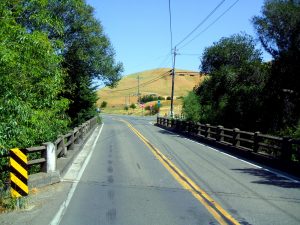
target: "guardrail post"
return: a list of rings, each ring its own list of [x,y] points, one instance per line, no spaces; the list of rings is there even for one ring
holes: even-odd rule
[[[253,150],[256,154],[258,152],[259,148],[260,136],[259,138],[260,131],[259,133],[258,131],[254,133],[253,140]]]
[[[196,122],[193,122],[193,135],[197,136],[198,132],[198,126]]]
[[[200,132],[201,126],[201,125],[198,121],[196,124],[196,134],[197,136],[201,135],[201,130]]]
[[[71,135],[69,139],[71,141],[71,145],[70,143],[68,150],[74,150],[74,131],[75,130],[71,131]]]
[[[74,130],[74,140],[75,138],[74,144],[79,144],[80,142],[80,136],[79,129],[77,126]],[[76,140],[75,137],[75,136],[77,136]]]
[[[185,131],[189,134],[190,132],[190,122],[188,121],[186,121],[186,127]]]
[[[240,130],[238,128],[234,128],[233,131],[233,146],[237,146],[236,147],[240,146],[240,139],[239,141],[240,137]]]
[[[182,121],[182,132],[184,133],[186,131],[187,125],[187,121]]]
[[[182,120],[179,120],[178,123],[177,128],[180,133],[182,129]]]
[[[194,133],[194,122],[189,122],[189,129],[188,133],[191,135],[195,134]]]
[[[174,120],[173,121],[174,130],[178,131],[177,130],[177,128],[178,120],[176,119]]]
[[[217,130],[216,141],[219,142],[223,142],[224,140],[224,135],[223,137],[224,133],[224,129],[223,131],[224,127],[220,125],[218,127],[217,125]]]
[[[62,135],[58,136],[62,139],[59,145],[59,148],[62,148],[62,154],[63,156],[67,156],[67,149],[65,145],[65,139],[64,135]]]
[[[173,119],[171,119],[170,123],[171,121],[171,128],[174,128],[175,120]]]
[[[54,172],[56,169],[56,152],[55,145],[53,143],[49,142],[45,143],[42,145],[46,146],[46,151],[43,151],[47,153],[45,154],[46,162],[46,166],[43,166],[42,168],[42,172],[47,172],[45,173]]]
[[[291,160],[292,152],[292,148],[291,141],[290,137],[283,137],[282,141],[281,152],[281,158],[285,161],[289,161]]]
[[[80,141],[80,143],[83,139],[83,125],[80,125],[79,128],[79,137],[78,137]]]
[[[205,132],[204,136],[207,138],[210,138],[210,124],[205,124]]]

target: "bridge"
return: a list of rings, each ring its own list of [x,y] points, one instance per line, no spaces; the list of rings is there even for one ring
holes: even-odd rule
[[[245,156],[234,154],[217,145],[212,145],[207,142],[200,142],[191,136],[177,133],[168,128],[173,126],[167,121],[159,121],[163,126],[154,126],[157,117],[143,117],[103,115],[103,124],[97,126],[58,183],[31,190],[27,209],[8,213],[0,214],[0,224],[51,224],[74,225],[78,224],[159,225],[228,224],[300,224],[300,183],[296,177],[269,167]],[[226,142],[230,136],[227,129],[218,127],[214,133],[211,129],[211,134],[219,135],[218,142]],[[205,132],[210,130],[204,127],[200,127]]]

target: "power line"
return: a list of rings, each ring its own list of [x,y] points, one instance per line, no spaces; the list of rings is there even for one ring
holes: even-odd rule
[[[139,84],[140,87],[143,87],[150,84],[155,82],[156,81],[165,77],[169,74],[169,71],[168,71],[166,72],[165,72],[162,74],[154,78],[153,79],[143,83]],[[139,86],[136,86],[128,88],[117,90],[112,91],[108,90],[102,90],[105,91],[109,91],[110,93],[117,92],[127,91],[128,90],[135,89]]]
[[[181,53],[178,55],[183,56],[200,56],[203,54],[195,53]]]
[[[173,55],[168,53],[164,59],[161,64],[158,64],[160,65],[156,68],[160,68],[164,66],[165,64],[166,66],[166,62],[170,59],[170,57]]]
[[[179,50],[185,47],[197,38],[206,31],[212,26],[220,19],[229,11],[237,4],[239,0],[237,0],[231,5],[218,17],[204,29],[199,33],[192,39],[189,41],[179,49]]]
[[[188,38],[202,25],[210,18],[208,17],[211,17],[215,12],[226,0],[222,0],[208,15],[208,16],[205,17],[191,32],[176,45],[177,46],[178,46],[182,43]]]
[[[169,0],[169,20],[170,32],[171,46],[171,53],[172,55],[173,43],[173,39],[172,24],[172,20],[171,5],[171,0]]]

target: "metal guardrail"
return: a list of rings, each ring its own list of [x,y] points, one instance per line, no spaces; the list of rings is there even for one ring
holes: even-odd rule
[[[263,134],[259,132],[252,132],[242,131],[237,128],[231,129],[225,128],[222,126],[213,126],[209,124],[203,124],[185,121],[171,119],[162,117],[157,117],[157,124],[163,127],[170,128],[180,133],[185,133],[192,136],[199,137],[216,142],[224,145],[251,152],[255,154],[259,154],[266,157],[271,158],[287,161],[291,161],[296,162],[300,164],[300,140],[296,140],[288,137],[279,137]]]

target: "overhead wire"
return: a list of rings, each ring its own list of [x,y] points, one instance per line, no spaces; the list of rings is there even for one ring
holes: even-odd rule
[[[171,4],[171,0],[169,0],[169,22],[170,36],[171,49],[171,53],[172,55],[173,43],[173,39],[172,24],[172,17]],[[172,61],[173,63],[173,58]]]
[[[201,26],[216,12],[216,10],[227,0],[223,0],[207,15],[194,29],[187,35],[177,44],[175,45],[178,46],[181,44],[188,38]]]
[[[161,74],[158,76],[152,79],[140,84],[139,86],[141,87],[143,87],[152,83],[156,82],[156,81],[165,77],[168,75],[169,75],[169,71],[166,71],[168,72],[163,72],[165,73]],[[109,90],[104,90],[102,91],[107,91],[111,93],[117,92],[128,91],[126,90],[136,89],[138,86],[137,84],[136,86],[135,86],[128,88],[116,90],[111,91]]]
[[[179,50],[185,47],[197,38],[206,31],[218,21],[229,11],[240,1],[238,0],[237,0],[232,4],[219,16],[211,23],[204,29],[193,38],[184,45],[179,48]]]

